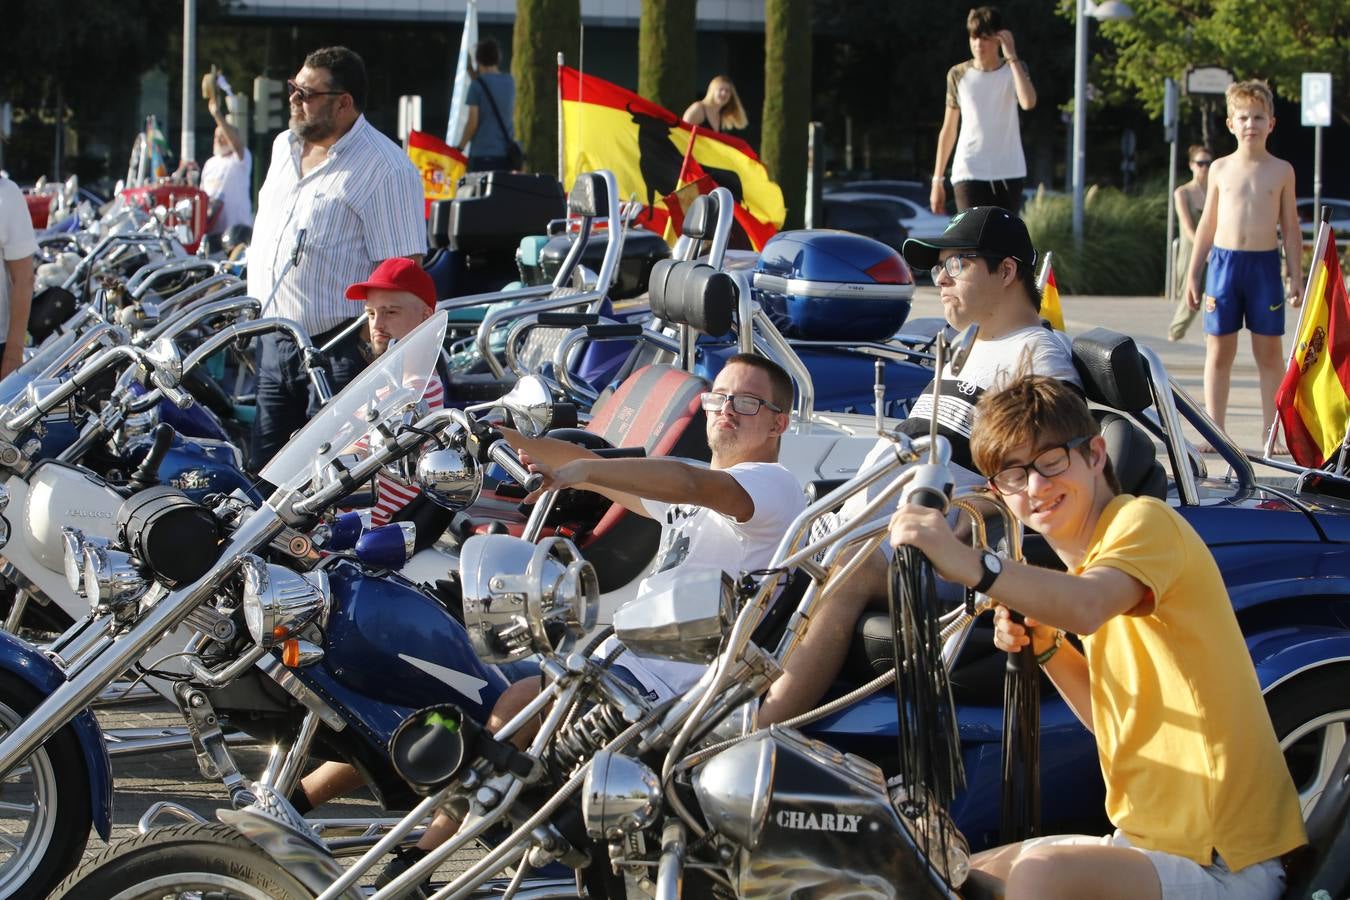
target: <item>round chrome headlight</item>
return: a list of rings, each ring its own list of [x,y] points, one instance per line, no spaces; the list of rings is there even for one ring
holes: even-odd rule
[[[536,653],[555,653],[593,627],[599,594],[598,579],[590,563],[582,559],[572,543],[562,538],[551,538],[536,545],[508,535],[473,535],[461,547],[460,568],[465,626],[478,657],[489,662],[508,662]]]
[[[435,504],[454,510],[466,508],[476,502],[480,493],[483,479],[481,468],[473,456],[458,449],[439,449],[427,443],[421,451],[410,458],[413,465],[412,480]]]
[[[313,579],[279,565],[269,564],[251,553],[241,559],[240,568],[243,579],[242,606],[246,625],[252,637],[260,646],[269,649],[286,640],[323,612],[327,600],[327,592],[324,588],[322,573],[318,573]]]
[[[72,592],[81,597],[85,597],[84,572],[84,547],[89,546],[108,548],[111,544],[110,540],[102,537],[85,535],[80,528],[62,527],[63,564],[66,580]]]
[[[137,569],[131,556],[124,552],[87,542],[83,546],[82,576],[85,595],[94,606],[119,602],[139,594],[145,590],[150,580]]]

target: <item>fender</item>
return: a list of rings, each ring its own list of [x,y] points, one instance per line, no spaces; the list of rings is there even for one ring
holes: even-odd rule
[[[1350,631],[1330,627],[1301,625],[1296,627],[1284,627],[1248,636],[1247,642],[1263,692],[1267,695],[1281,684],[1307,671],[1329,665],[1350,664]]]
[[[113,784],[110,761],[100,729],[93,714],[87,709],[73,718],[69,724],[79,743],[88,776],[92,820],[99,835],[106,843],[110,837],[110,820]],[[13,675],[43,694],[48,694],[67,679],[57,665],[38,649],[7,632],[0,632],[0,670]]]

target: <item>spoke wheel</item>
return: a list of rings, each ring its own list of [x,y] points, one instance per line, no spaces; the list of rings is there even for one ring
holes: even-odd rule
[[[1272,722],[1299,795],[1300,804],[1305,820],[1329,784],[1332,768],[1350,736],[1350,670],[1330,668],[1313,672],[1281,687],[1271,696],[1270,707]]]
[[[68,728],[62,730],[0,780],[0,898],[43,897],[57,881],[77,863],[87,841],[90,825],[90,807],[87,771],[74,734]],[[25,683],[0,672],[0,738],[8,733],[38,705],[42,697]]]

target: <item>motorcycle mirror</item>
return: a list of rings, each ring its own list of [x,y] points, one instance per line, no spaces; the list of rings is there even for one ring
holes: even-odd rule
[[[527,437],[537,437],[544,433],[551,425],[553,416],[553,399],[551,393],[543,380],[536,375],[526,375],[519,379],[515,387],[499,400],[499,404],[511,413],[517,430]]]
[[[430,500],[447,509],[458,510],[472,505],[478,498],[482,484],[482,472],[475,458],[471,455],[455,449],[425,445],[421,453],[404,459],[413,462],[410,481],[418,485]]]
[[[949,365],[951,372],[954,376],[959,374],[966,362],[978,334],[979,328],[978,324],[971,324],[952,339],[949,348]]]
[[[145,353],[146,359],[161,373],[171,379],[174,387],[181,381],[183,372],[183,361],[177,346],[171,338],[160,338],[153,342],[151,346]]]

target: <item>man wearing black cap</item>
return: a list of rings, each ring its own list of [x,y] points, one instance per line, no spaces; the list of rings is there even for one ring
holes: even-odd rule
[[[985,482],[974,470],[969,444],[977,403],[983,394],[1017,375],[1036,374],[1067,381],[1081,388],[1067,337],[1044,326],[1039,316],[1041,295],[1035,284],[1034,269],[1037,255],[1023,221],[1000,207],[976,207],[957,214],[938,238],[929,240],[908,239],[902,247],[906,261],[916,270],[929,270],[942,300],[945,319],[957,331],[978,324],[978,336],[958,377],[948,369],[939,374],[941,389],[937,417],[939,433],[951,442],[953,463],[970,473],[968,482],[958,477],[959,487]],[[841,669],[858,618],[872,599],[886,597],[885,575],[891,548],[886,545],[842,584],[817,613],[800,647],[790,658],[782,676],[770,688],[761,705],[760,724],[782,721],[814,707]],[[933,411],[933,387],[931,383],[915,402],[900,430],[915,437],[929,433]],[[869,492],[852,497],[838,516],[848,522],[876,493]],[[863,465],[872,465],[891,444],[880,438]]]

